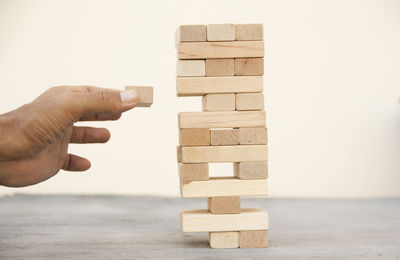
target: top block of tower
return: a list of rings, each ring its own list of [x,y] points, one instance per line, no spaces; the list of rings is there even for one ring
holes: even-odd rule
[[[197,42],[206,41],[207,39],[207,29],[206,25],[181,25],[178,30],[177,33],[176,37],[177,42]]]
[[[263,24],[236,24],[235,27],[235,39],[238,41],[258,41],[263,40]]]

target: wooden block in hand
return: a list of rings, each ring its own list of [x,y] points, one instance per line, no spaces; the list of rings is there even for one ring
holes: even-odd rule
[[[181,182],[198,181],[204,181],[209,180],[209,167],[208,163],[201,163],[187,164],[179,163],[178,166],[179,173],[179,177]]]
[[[210,24],[208,25],[207,26],[207,41],[234,41],[235,39],[235,25],[233,24]]]
[[[235,63],[234,59],[206,59],[205,64],[205,75],[208,76],[234,76],[235,72]]]
[[[235,27],[235,39],[238,41],[246,41],[263,40],[264,37],[263,32],[263,24],[236,24]]]
[[[178,115],[178,123],[180,129],[185,128],[226,128],[249,127],[265,127],[266,123],[265,111],[219,111],[217,112],[180,112]]]
[[[233,146],[194,146],[182,147],[182,163],[199,163],[206,162],[213,163],[222,162],[220,163],[227,162],[266,161],[267,161],[268,157],[267,145],[235,145]]]
[[[200,59],[223,58],[251,58],[264,57],[264,41],[234,41],[230,42],[197,42],[177,43],[178,59]]]
[[[259,110],[263,110],[264,108],[264,97],[263,93],[239,93],[237,94],[236,95],[236,110],[240,111]]]
[[[231,231],[233,232],[211,232],[209,233],[209,237],[210,247],[215,249],[232,248],[238,248],[239,244],[238,234],[240,234],[236,231]]]
[[[240,179],[267,179],[268,177],[268,166],[267,162],[241,162],[237,163],[234,163],[234,176]]]
[[[200,198],[217,197],[240,196],[262,196],[267,195],[268,191],[267,180],[265,179],[249,180],[243,180],[233,177],[210,177],[209,181],[201,181],[181,182],[180,187],[181,196],[184,198]]]
[[[206,33],[207,28],[206,25],[181,25],[178,30],[177,35],[177,40],[181,42],[197,42],[206,41],[207,37],[206,38],[207,32]]]
[[[239,231],[239,247],[242,248],[267,248],[268,246],[268,231],[266,230],[254,230],[250,231]]]
[[[139,97],[139,104],[135,107],[149,107],[152,105],[153,101],[153,87],[141,86],[127,86],[126,85],[125,90],[134,90],[138,93]]]
[[[210,129],[211,137],[211,145],[238,145],[239,143],[239,129],[212,129],[211,131]]]
[[[205,76],[205,60],[178,60],[177,65],[177,76],[181,77],[196,76]]]
[[[212,197],[208,198],[208,207],[209,211],[213,214],[239,214],[241,211],[240,197],[236,196],[232,196],[234,197]]]
[[[262,58],[237,58],[239,59],[235,59],[234,64],[235,75],[238,76],[260,76],[264,74],[264,59]]]
[[[263,76],[235,76],[231,77],[179,77],[177,80],[177,96],[201,96],[206,94],[227,93],[261,93],[263,89]]]
[[[183,232],[211,232],[230,231],[253,230],[268,230],[268,213],[258,208],[243,208],[241,214],[211,214],[207,209],[181,211],[180,217],[181,221],[181,225]]]
[[[268,141],[267,128],[263,127],[242,127],[244,128],[239,128],[239,144],[267,144]]]
[[[211,144],[210,139],[210,129],[206,128],[186,128],[184,129],[180,129],[179,134],[179,141],[181,146],[207,146]]]
[[[202,97],[202,110],[205,111],[235,111],[235,105],[236,107],[235,100],[235,94],[233,93],[231,94],[208,94]]]

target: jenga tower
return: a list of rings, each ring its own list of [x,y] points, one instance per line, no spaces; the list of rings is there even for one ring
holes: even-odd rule
[[[209,232],[210,247],[215,248],[252,248],[267,247],[268,214],[260,208],[241,208],[239,196],[254,196],[267,195],[267,140],[266,117],[264,108],[263,81],[264,45],[262,24],[214,24],[210,25],[181,25],[177,32],[178,40],[177,93],[178,97],[191,96],[202,96],[202,112],[179,112],[179,135],[178,158],[181,195],[184,198],[208,198],[208,209],[181,211],[181,224],[183,232]],[[233,177],[209,177],[209,163],[226,163],[233,162]]]

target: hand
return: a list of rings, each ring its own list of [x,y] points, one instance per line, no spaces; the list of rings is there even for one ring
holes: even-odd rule
[[[70,87],[54,87],[48,90],[32,102],[6,114],[0,115],[0,185],[12,187],[21,187],[36,184],[48,179],[58,173],[60,169],[71,171],[84,171],[89,169],[91,165],[87,159],[68,153],[68,144],[73,143],[103,143],[108,141],[110,137],[110,132],[104,128],[77,127],[73,124],[78,121],[94,121],[117,120],[121,117],[121,113],[133,108],[139,103],[139,97],[135,91],[121,91],[88,86],[72,86]]]

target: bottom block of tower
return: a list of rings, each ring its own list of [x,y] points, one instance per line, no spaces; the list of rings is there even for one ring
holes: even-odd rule
[[[239,232],[232,231],[234,232],[211,232],[209,233],[209,237],[210,247],[216,249],[221,248],[219,249],[226,248],[238,248],[239,246]]]
[[[268,247],[268,231],[266,230],[254,230],[250,231],[239,231],[239,247],[242,248],[264,248]]]
[[[181,225],[183,232],[208,232],[229,231],[268,230],[268,213],[258,208],[243,208],[240,214],[211,214],[207,209],[182,211],[180,215],[181,221]]]

